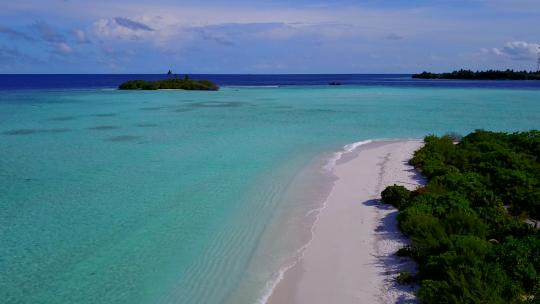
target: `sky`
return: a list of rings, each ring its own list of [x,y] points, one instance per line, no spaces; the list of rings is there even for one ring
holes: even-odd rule
[[[440,72],[463,68],[472,69],[535,69],[540,45],[540,0],[345,0],[329,1],[307,0],[288,1],[228,0],[189,1],[157,0],[0,0],[0,73],[164,73],[170,69],[179,74],[186,73],[284,74],[291,73],[411,73],[425,71]]]

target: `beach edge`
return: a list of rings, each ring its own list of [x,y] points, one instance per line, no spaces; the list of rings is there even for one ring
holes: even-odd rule
[[[395,283],[395,278],[402,268],[414,272],[415,264],[408,259],[396,257],[395,253],[398,249],[408,244],[408,240],[401,234],[397,226],[397,209],[380,202],[380,193],[386,186],[398,184],[413,190],[426,182],[423,178],[408,162],[416,150],[423,146],[423,140],[379,140],[347,145],[329,169],[336,177],[334,184],[312,230],[312,238],[297,263],[287,270],[270,295],[266,303],[392,303],[405,300],[409,303],[414,300],[415,287],[400,286]]]

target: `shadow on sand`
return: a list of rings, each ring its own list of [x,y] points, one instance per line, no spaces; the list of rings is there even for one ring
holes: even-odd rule
[[[407,169],[404,171],[408,172],[409,177],[416,182],[417,185],[423,185],[427,184],[427,179],[417,170],[412,166],[410,165],[408,161],[403,161],[404,164]]]
[[[409,296],[405,293],[414,294],[419,287],[415,285],[406,285],[398,284],[395,280],[400,271],[407,271],[411,273],[416,273],[416,265],[414,261],[408,258],[397,256],[396,251],[389,254],[380,254],[376,256],[377,260],[377,267],[381,270],[381,274],[387,277],[386,281],[387,285],[385,287],[388,291],[393,290],[401,294],[395,303],[400,304],[406,304],[419,303],[414,299]],[[407,245],[409,242],[404,235],[400,232],[397,219],[398,211],[395,207],[384,203],[379,199],[372,199],[362,203],[366,206],[378,209],[384,215],[380,220],[376,229],[378,243],[385,244],[400,244]],[[420,175],[415,175],[415,180],[418,178],[424,178]]]

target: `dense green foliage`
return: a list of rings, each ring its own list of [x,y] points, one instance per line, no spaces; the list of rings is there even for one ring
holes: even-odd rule
[[[219,88],[217,85],[210,81],[206,80],[191,80],[186,77],[185,79],[181,79],[173,78],[155,81],[133,80],[128,81],[123,83],[119,86],[119,89],[124,90],[135,90],[139,89],[144,90],[172,89],[195,90],[218,90]]]
[[[435,73],[425,72],[418,74],[413,74],[411,78],[424,79],[453,79],[476,80],[540,80],[540,72],[519,71],[509,70],[501,71],[495,70],[479,71],[463,70],[455,71],[448,73]]]
[[[399,273],[396,279],[396,280],[398,283],[399,284],[412,284],[416,283],[416,278],[411,273],[404,271],[403,271]]]
[[[538,230],[524,220],[528,217],[536,219],[540,218],[540,131],[534,131],[511,134],[477,131],[466,136],[456,145],[450,136],[429,136],[425,138],[425,146],[416,152],[410,163],[422,172],[428,179],[427,185],[414,191],[396,185],[386,188],[382,194],[383,200],[399,208],[398,220],[401,231],[412,240],[412,245],[399,251],[399,255],[412,257],[419,265],[416,278],[420,285],[418,297],[422,303],[540,303],[540,235]],[[399,281],[413,281],[409,277],[402,276]]]

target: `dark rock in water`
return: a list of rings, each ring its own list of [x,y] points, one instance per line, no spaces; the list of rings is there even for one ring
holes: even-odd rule
[[[333,81],[335,82],[330,82],[329,85],[337,86],[342,85],[340,82],[337,82]]]

